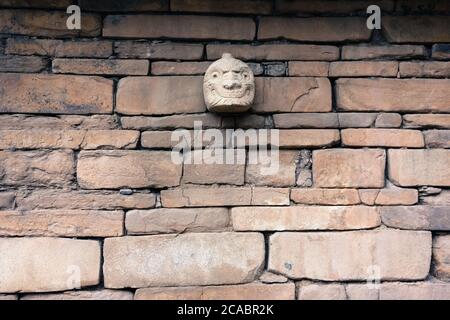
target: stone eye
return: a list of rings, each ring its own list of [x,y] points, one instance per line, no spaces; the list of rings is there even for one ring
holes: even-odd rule
[[[213,72],[212,75],[213,78],[218,78],[219,77],[219,73],[217,72]]]
[[[249,78],[249,74],[245,72],[243,74],[243,78],[246,80],[250,79]]]

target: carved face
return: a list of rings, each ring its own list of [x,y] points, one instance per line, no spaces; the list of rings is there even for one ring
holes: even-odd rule
[[[255,86],[253,73],[247,64],[232,57],[231,54],[224,53],[222,58],[211,64],[207,70],[204,79],[203,90],[206,105],[210,111],[223,112],[244,112],[248,110],[253,102],[255,94]]]

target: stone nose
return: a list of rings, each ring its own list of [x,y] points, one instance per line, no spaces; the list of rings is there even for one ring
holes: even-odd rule
[[[241,83],[239,81],[232,79],[228,80],[224,80],[223,83],[223,87],[228,90],[241,88]]]

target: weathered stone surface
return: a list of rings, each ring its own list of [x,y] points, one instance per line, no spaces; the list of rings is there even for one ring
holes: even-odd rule
[[[419,15],[415,16],[403,16],[399,17],[389,16],[384,17],[383,22],[383,32],[389,42],[398,43],[441,43],[450,42],[450,22],[447,16],[436,16],[438,15],[430,16]]]
[[[279,0],[275,0],[275,8],[277,12],[288,13],[306,14],[319,13],[326,13],[339,14],[357,12],[361,11],[366,12],[367,6],[367,2],[363,1],[345,0],[337,2],[325,0],[305,1]],[[390,0],[375,0],[370,3],[380,6],[383,11],[392,11],[394,8],[394,3]]]
[[[151,64],[151,71],[152,75],[203,75],[211,63],[202,61],[200,62],[176,62],[162,61],[158,61]]]
[[[207,111],[203,100],[202,85],[203,81],[202,77],[182,77],[175,76],[173,77],[129,77],[121,79],[118,84],[117,103],[116,109],[119,113],[131,115],[150,115],[154,114],[159,115],[181,113],[195,113]]]
[[[433,59],[442,60],[449,60],[450,58],[450,45],[446,44],[434,44],[432,48],[432,57]]]
[[[299,61],[290,61],[288,65],[289,72],[289,76],[295,76],[318,77],[327,77],[329,69],[329,62],[319,62],[313,61],[309,62]]]
[[[441,192],[436,195],[423,197],[423,203],[429,205],[441,205],[450,206],[450,190],[442,190]]]
[[[63,210],[36,210],[32,211],[0,211],[0,221],[1,225],[0,236],[46,236],[53,237],[57,236],[72,237],[102,237],[119,236],[123,235],[123,227],[124,215],[122,211]]]
[[[145,117],[141,116],[135,117],[121,117],[121,121],[123,129],[131,129],[148,130],[177,128],[178,129],[193,129],[195,121],[202,121],[202,128],[214,128],[221,127],[222,119],[219,115],[208,113],[202,114],[188,114],[168,116],[158,117]]]
[[[298,130],[293,129],[289,130],[279,130],[279,147],[286,148],[315,148],[320,147],[331,146],[337,144],[340,140],[340,135],[339,130],[328,130],[324,129],[320,130],[308,129],[304,129]]]
[[[13,192],[0,192],[0,209],[12,209],[15,203],[15,193]]]
[[[203,52],[203,45],[201,44],[178,43],[166,42],[129,41],[115,41],[114,46],[114,53],[120,58],[131,58],[162,59],[185,60],[197,60],[202,58]]]
[[[229,187],[213,188],[203,187],[188,187],[183,189],[161,190],[161,200],[164,207],[193,207],[216,206],[228,206],[251,205],[252,189],[247,187],[235,187],[237,188]]]
[[[263,65],[265,69],[265,75],[272,76],[286,76],[287,72],[287,67],[286,63],[282,62],[265,62],[267,63],[263,63]]]
[[[431,233],[422,231],[377,230],[379,231],[371,231],[296,233],[290,232],[276,233],[270,237],[270,252],[268,269],[295,279],[304,278],[329,281],[364,280],[370,277],[369,267],[375,265],[379,266],[381,279],[397,280],[395,279],[410,280],[424,279],[427,275],[430,267],[431,253]]]
[[[82,10],[92,11],[111,12],[115,12],[154,11],[161,11],[169,9],[168,0],[156,0],[134,1],[120,1],[98,0],[94,1],[86,0],[80,0],[80,6]]]
[[[396,12],[412,13],[411,12],[423,13],[450,12],[450,3],[443,1],[416,0],[399,0],[397,4]]]
[[[450,62],[435,62],[437,61],[430,62],[400,62],[400,73],[401,77],[430,77],[434,78],[445,77],[450,77]]]
[[[411,45],[391,45],[387,46],[361,45],[351,45],[347,46],[343,46],[342,51],[342,60],[353,60],[376,59],[401,59],[424,58],[427,54],[425,46]]]
[[[450,90],[450,80],[442,79],[443,80],[431,79],[413,79],[409,80],[399,79],[338,79],[336,82],[336,102],[339,109],[351,111],[423,111],[450,112]]]
[[[251,282],[264,265],[264,240],[263,235],[255,233],[200,233],[198,234],[166,235],[131,237],[111,238],[105,239],[104,250],[104,267],[105,287],[110,288],[159,286],[180,286],[242,283]]]
[[[340,128],[358,128],[371,127],[375,122],[377,117],[377,113],[337,113]]]
[[[271,78],[256,78],[256,95],[254,104],[252,108],[255,112],[326,112],[331,111],[331,86],[329,80],[325,78],[290,77],[278,78]]]
[[[180,143],[190,143],[190,146],[196,150],[204,147],[213,146],[220,141],[223,146],[228,146],[228,140],[225,131],[221,130],[224,139],[216,141],[206,134],[205,131],[201,135],[202,139],[196,141],[202,141],[201,145],[195,145],[195,140],[201,138],[199,134],[191,130],[185,135],[183,134],[179,135],[173,132],[176,131],[146,131],[141,134],[141,146],[145,148],[156,149],[171,149],[175,147],[180,148]],[[222,155],[223,151],[217,148],[217,150],[205,150],[203,153],[205,157],[211,160],[209,154],[211,152]],[[195,155],[202,156],[201,150],[195,151]],[[192,157],[192,154],[187,154],[185,158]],[[205,163],[203,163],[204,167],[208,168]],[[245,152],[243,158],[245,163]],[[207,179],[209,177],[203,177]]]
[[[442,149],[430,149],[426,150],[388,150],[388,170],[390,180],[397,185],[404,186],[418,186],[422,185],[435,186],[450,186],[450,150]]]
[[[270,14],[272,10],[272,2],[269,0],[232,0],[226,1],[204,0],[172,0],[170,5],[171,11],[200,12],[234,13],[243,14]]]
[[[381,207],[381,213],[383,224],[391,227],[403,229],[424,230],[430,230],[441,231],[450,230],[450,208],[443,206],[394,206],[390,207],[386,206],[387,207]]]
[[[260,277],[259,280],[264,283],[284,283],[288,282],[288,279],[285,277],[284,276],[269,272],[265,271]]]
[[[245,167],[245,160],[246,154],[245,150],[223,149],[206,149],[204,150],[195,150],[186,154],[184,160],[183,179],[181,180],[185,183],[204,184],[213,184],[215,183],[222,184],[244,185]],[[196,164],[196,159],[202,159],[201,163]]]
[[[15,114],[13,115],[0,115],[0,125],[3,130],[10,130],[51,129],[55,130],[60,129],[76,129],[80,130],[87,129],[118,129],[118,121],[116,117],[111,115],[94,115],[90,116],[72,115],[50,116],[41,116],[22,114]]]
[[[0,299],[1,301],[12,300],[18,300],[18,296],[17,295],[1,294],[0,295]]]
[[[41,0],[37,1],[25,0],[3,0],[1,4],[2,7],[15,7],[38,8],[59,8],[64,9],[68,7],[72,2],[69,0]]]
[[[324,17],[302,18],[263,17],[260,22],[258,32],[258,39],[262,40],[282,38],[292,40],[304,41],[335,42],[339,42],[349,40],[355,41],[360,40],[367,40],[371,37],[371,32],[366,25],[366,19],[355,17]]]
[[[341,131],[342,139],[342,144],[346,146],[375,147],[397,147],[420,148],[424,147],[424,139],[421,131],[417,130],[393,129],[345,129]]]
[[[25,151],[21,152],[19,151],[14,152],[10,151],[0,151],[0,182],[2,185],[19,186],[23,185],[30,186],[43,186],[47,187],[54,186],[65,186],[70,184],[74,176],[74,159],[73,152],[69,151],[56,151],[52,152],[44,151]]]
[[[112,80],[96,77],[73,76],[61,75],[27,74],[0,74],[0,81],[2,84],[2,90],[0,93],[0,113],[49,113],[72,114],[111,113],[113,101],[113,84]]]
[[[131,149],[136,148],[137,143],[139,139],[139,131],[123,130],[90,130],[87,131],[81,144],[81,149]]]
[[[88,240],[79,240],[55,238],[1,238],[0,243],[0,250],[2,254],[2,259],[0,265],[0,292],[39,292],[69,290],[79,285],[83,287],[98,284],[100,271],[100,246],[98,241]],[[79,284],[78,282],[74,275],[80,275]]]
[[[352,61],[350,62],[341,61],[337,62],[331,62],[329,69],[329,77],[367,77],[371,76],[376,77],[396,77],[398,70],[398,62],[394,61]]]
[[[425,143],[428,148],[450,148],[450,130],[428,130],[423,132],[425,139]]]
[[[264,284],[255,282],[255,283],[236,285],[215,286],[197,287],[173,287],[151,288],[144,288],[136,290],[135,300],[293,300],[295,297],[295,286],[293,283],[277,284]]]
[[[52,72],[57,73],[84,74],[101,75],[147,75],[149,71],[149,60],[111,59],[64,59],[60,58],[52,60]]]
[[[100,290],[88,291],[79,290],[75,291],[67,291],[62,293],[46,294],[27,294],[21,297],[21,300],[133,300],[133,293],[128,291],[119,290],[99,289]]]
[[[366,283],[362,284],[356,283],[350,283],[345,286],[346,288],[347,299],[350,300],[378,300],[379,298],[379,290],[375,287],[366,285],[368,284]]]
[[[298,151],[279,151],[278,157],[272,157],[265,159],[261,159],[261,155],[259,155],[259,151],[255,151],[249,150],[247,166],[245,172],[245,182],[250,184],[262,186],[262,185],[282,187],[295,185],[295,181],[296,161],[298,157]],[[264,164],[267,159],[270,163]],[[270,170],[266,172],[265,170]]]
[[[385,162],[386,158],[384,150],[377,149],[367,150],[341,149],[330,149],[328,150],[319,150],[313,151],[313,179],[315,187],[346,188],[356,187],[363,188],[375,188],[384,186],[384,182]]]
[[[47,64],[47,60],[43,58],[39,57],[31,56],[11,56],[13,55],[4,56],[0,55],[0,72],[28,72],[30,73],[35,72],[39,72],[46,68]]]
[[[125,224],[128,234],[148,234],[171,233],[199,232],[226,231],[229,227],[230,221],[228,209],[224,208],[209,208],[187,209],[171,209],[161,208],[150,210],[132,210],[127,212],[126,217]]]
[[[443,282],[427,282],[405,283],[397,283],[383,283],[380,289],[379,295],[381,300],[450,300],[450,284]]]
[[[268,119],[264,116],[253,114],[248,114],[246,115],[241,115],[237,117],[233,118],[235,119],[235,126],[238,130],[240,128],[243,129],[261,129],[266,128],[266,122]]]
[[[65,11],[24,10],[7,10],[0,10],[0,33],[13,34],[20,34],[32,36],[57,37],[88,36],[99,36],[101,32],[101,18],[99,15],[88,13],[83,13],[82,28],[79,30],[72,30],[68,29],[66,24],[68,16]]]
[[[107,191],[94,191],[47,189],[45,190],[35,190],[31,192],[22,192],[18,194],[16,202],[19,209],[24,210],[49,209],[72,209],[95,210],[139,209],[151,208],[155,206],[156,198],[154,193],[134,193],[130,195],[123,195],[117,192]]]
[[[347,230],[373,228],[380,225],[380,217],[377,209],[372,207],[358,206],[292,206],[288,207],[244,207],[232,208],[231,212],[233,225],[233,229],[239,231],[276,231],[299,230]]]
[[[291,189],[291,200],[297,203],[303,204],[314,205],[352,205],[359,204],[360,200],[358,190],[354,189],[330,189],[308,188],[303,188],[299,189]]]
[[[206,47],[208,59],[213,60],[220,58],[223,52],[230,52],[235,58],[246,60],[320,60],[331,61],[339,59],[339,48],[334,46],[320,45],[279,44],[265,44],[259,45],[237,44],[208,44]]]
[[[363,203],[369,205],[412,205],[418,203],[418,191],[415,189],[411,189],[399,188],[393,185],[389,185],[387,188],[379,189],[369,189],[359,190],[360,195]]]
[[[375,123],[375,127],[382,128],[399,128],[402,124],[402,117],[400,114],[396,113],[380,113],[379,115],[378,113]]]
[[[403,126],[406,128],[435,128],[450,129],[450,115],[444,114],[408,114],[403,116]]]
[[[450,235],[442,235],[434,237],[433,242],[433,256],[434,268],[433,272],[435,276],[441,279],[446,281],[450,280]]]
[[[178,15],[109,15],[104,19],[103,28],[103,37],[125,38],[129,37],[134,38],[166,38],[189,39],[207,39],[230,40],[253,40],[255,33],[255,24],[251,18],[200,16]]]
[[[304,284],[300,283],[297,285],[298,291],[298,295],[297,299],[300,300],[346,300],[347,298],[345,286],[342,284],[332,284],[308,283]]]
[[[289,192],[290,192],[289,188],[275,188],[257,187],[253,187],[252,192],[251,205],[274,206],[279,205],[283,206],[284,205],[290,205]]]
[[[90,152],[86,151],[80,153],[77,165],[77,174],[78,182],[82,188],[90,189],[113,188],[117,189],[124,187],[136,188],[153,187],[167,187],[179,185],[182,172],[181,164],[176,164],[171,161],[171,152],[155,151],[150,152],[142,151],[94,151]]]
[[[333,113],[287,113],[275,114],[272,116],[276,128],[339,128],[339,124],[338,117],[337,113]]]

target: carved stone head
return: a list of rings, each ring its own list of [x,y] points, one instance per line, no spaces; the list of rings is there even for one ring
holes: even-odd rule
[[[255,85],[253,72],[247,64],[235,58],[230,53],[224,53],[221,58],[210,65],[205,74],[203,86],[204,97],[208,110],[218,112],[245,112],[250,108],[253,102],[255,94]]]

